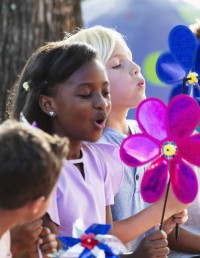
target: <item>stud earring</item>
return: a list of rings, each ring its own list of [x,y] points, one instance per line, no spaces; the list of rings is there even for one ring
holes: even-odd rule
[[[49,114],[52,118],[55,114],[55,112],[54,111],[50,111]]]

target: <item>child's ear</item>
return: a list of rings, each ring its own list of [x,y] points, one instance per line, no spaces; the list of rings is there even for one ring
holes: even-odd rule
[[[55,102],[53,98],[49,96],[43,95],[39,95],[39,100],[38,100],[40,108],[42,109],[44,113],[49,114],[47,115],[52,114],[49,112],[55,112]]]
[[[27,208],[30,210],[33,215],[37,215],[39,212],[40,214],[40,212],[43,207],[46,200],[47,199],[43,196],[40,197],[36,199],[37,200],[32,201],[29,203]]]

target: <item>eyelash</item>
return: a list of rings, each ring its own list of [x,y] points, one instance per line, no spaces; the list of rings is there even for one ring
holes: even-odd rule
[[[85,95],[80,95],[78,96],[84,99],[87,99],[91,97],[92,93]],[[104,91],[106,92],[102,92],[102,94],[104,97],[108,97],[110,94],[110,92],[108,91]]]
[[[119,64],[117,65],[112,67],[112,69],[117,69],[117,68],[121,67],[121,64]]]
[[[91,92],[90,94],[84,95],[79,95],[79,97],[86,99],[90,97],[91,96]]]
[[[108,97],[110,94],[110,92],[108,91],[106,91],[101,94],[105,97]]]

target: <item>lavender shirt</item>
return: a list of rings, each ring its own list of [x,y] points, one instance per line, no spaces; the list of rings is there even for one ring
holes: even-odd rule
[[[119,187],[122,180],[123,174],[122,164],[119,160],[119,153],[116,147],[109,144],[85,144],[82,148],[82,158],[77,160],[66,160],[58,182],[56,191],[53,197],[52,203],[48,211],[51,219],[54,222],[59,226],[59,231],[61,235],[70,236],[72,235],[72,226],[76,219],[81,218],[85,228],[94,223],[99,223],[106,224],[106,206],[114,203],[114,196],[118,190]],[[75,165],[75,163],[83,163],[85,179],[83,177]],[[110,163],[110,158],[116,157],[116,162]]]

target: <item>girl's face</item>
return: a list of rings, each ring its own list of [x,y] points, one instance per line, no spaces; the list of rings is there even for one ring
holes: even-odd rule
[[[109,60],[107,61],[106,66],[108,76],[110,83],[110,88],[112,103],[112,110],[119,111],[130,108],[137,107],[140,102],[146,98],[145,91],[145,81],[141,73],[140,67],[132,61],[132,57],[131,52],[125,43],[117,39],[116,45],[112,54]]]
[[[62,84],[54,100],[56,108],[55,111],[56,115],[53,119],[53,124],[54,132],[61,136],[66,136],[75,141],[97,141],[100,137],[102,133],[111,108],[110,89],[106,71],[102,63],[98,59],[94,59],[81,67],[69,77],[69,79]]]

